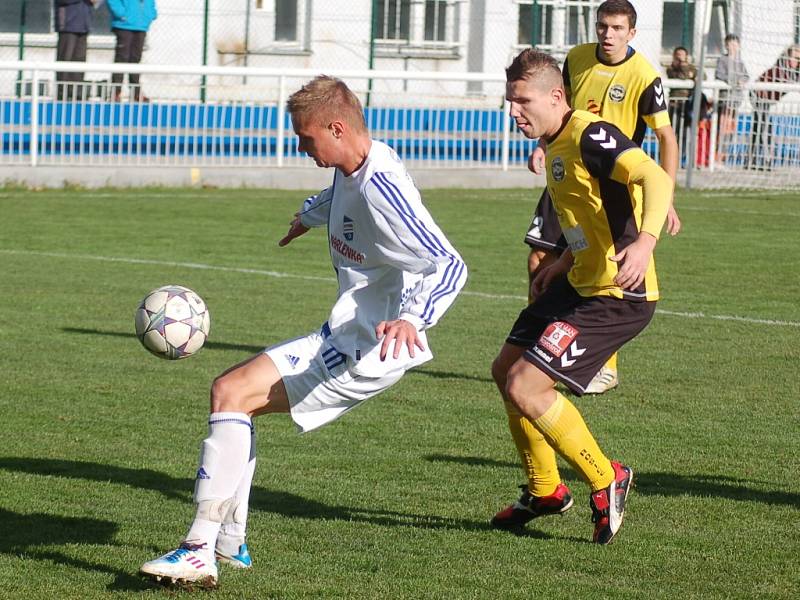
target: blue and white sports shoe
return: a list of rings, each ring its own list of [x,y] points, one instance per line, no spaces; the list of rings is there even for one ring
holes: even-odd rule
[[[184,542],[176,549],[143,564],[139,573],[159,583],[190,589],[196,586],[205,589],[211,589],[217,587],[218,571],[215,560],[205,550],[205,544],[200,545]]]
[[[218,562],[231,566],[238,569],[248,569],[252,568],[252,560],[246,543],[240,544],[235,552],[226,552],[225,548],[218,543],[215,551],[215,555]]]

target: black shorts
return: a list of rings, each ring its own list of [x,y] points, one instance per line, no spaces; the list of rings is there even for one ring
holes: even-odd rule
[[[560,254],[568,247],[562,232],[549,192],[546,187],[536,207],[532,221],[524,240],[531,248],[544,250]]]
[[[532,304],[522,310],[506,340],[510,344],[527,348],[524,357],[553,379],[561,382],[578,395],[582,395],[594,376],[613,354],[642,331],[653,318],[656,301],[633,301],[604,296],[583,297],[576,292],[565,276],[557,278]]]

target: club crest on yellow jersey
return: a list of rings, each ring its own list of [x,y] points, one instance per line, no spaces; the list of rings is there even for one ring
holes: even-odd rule
[[[559,157],[555,157],[552,162],[551,167],[551,172],[555,181],[560,182],[564,180],[565,176],[565,166],[563,160]]]
[[[620,84],[615,84],[610,87],[608,95],[609,99],[613,102],[621,102],[624,100],[626,93],[625,87]]]

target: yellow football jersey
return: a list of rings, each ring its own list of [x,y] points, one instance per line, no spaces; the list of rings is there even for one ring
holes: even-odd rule
[[[568,276],[570,283],[581,296],[609,296],[636,301],[653,301],[659,298],[654,260],[650,261],[643,283],[635,290],[623,290],[612,281],[618,272],[618,264],[609,259],[638,238],[642,222],[642,207],[641,194],[634,194],[629,173],[642,162],[651,160],[636,144],[612,124],[585,111],[574,110],[556,137],[548,140],[546,157],[547,185],[565,238],[575,260]]]
[[[570,97],[571,106],[576,109],[588,111],[614,124],[638,145],[642,144],[647,126],[656,129],[670,124],[664,90],[659,74],[643,56],[629,46],[627,58],[614,65],[603,63],[598,56],[598,43],[575,46],[568,54],[563,67],[564,82]]]

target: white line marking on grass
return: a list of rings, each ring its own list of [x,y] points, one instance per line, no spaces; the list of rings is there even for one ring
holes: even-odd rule
[[[797,191],[793,189],[781,190],[783,189],[766,189],[768,190],[756,191],[728,190],[722,190],[714,192],[706,192],[698,194],[698,197],[705,198],[729,198],[733,197],[740,198],[763,198],[765,194],[772,196],[779,196],[796,195]]]
[[[0,249],[0,253],[14,255],[42,256],[47,257],[118,263],[151,265],[250,274],[279,278],[287,278],[314,281],[336,282],[334,277],[309,276],[266,270],[220,266],[197,263],[190,263],[119,257],[112,257],[52,252]],[[734,315],[715,315],[698,312],[685,312],[657,309],[657,313],[691,319],[707,319],[789,327],[800,327],[800,322],[787,321],[746,317]],[[468,291],[462,291],[463,295],[488,299],[499,300],[527,301],[527,297],[520,295],[507,295]]]
[[[708,319],[728,321],[736,321],[757,324],[774,325],[792,327],[800,327],[800,322],[785,321],[768,319],[763,319],[746,317],[731,315],[710,315],[700,312],[694,312],[690,313],[658,309],[655,312],[670,316],[677,316],[685,318],[700,319]]]
[[[724,208],[708,207],[688,206],[682,205],[679,207],[681,212],[688,211],[722,213],[744,214],[748,215],[763,216],[774,218],[781,217],[792,217],[796,218],[800,217],[800,213],[786,212],[781,212],[775,213],[736,209],[734,208]]]
[[[188,263],[119,257],[110,257],[51,252],[27,251],[0,249],[0,253],[23,255],[28,255],[87,260],[133,264],[153,265],[228,272],[263,275],[268,277],[287,278],[316,281],[335,281],[334,277],[308,276],[257,269],[241,268],[210,265],[198,263]]]

